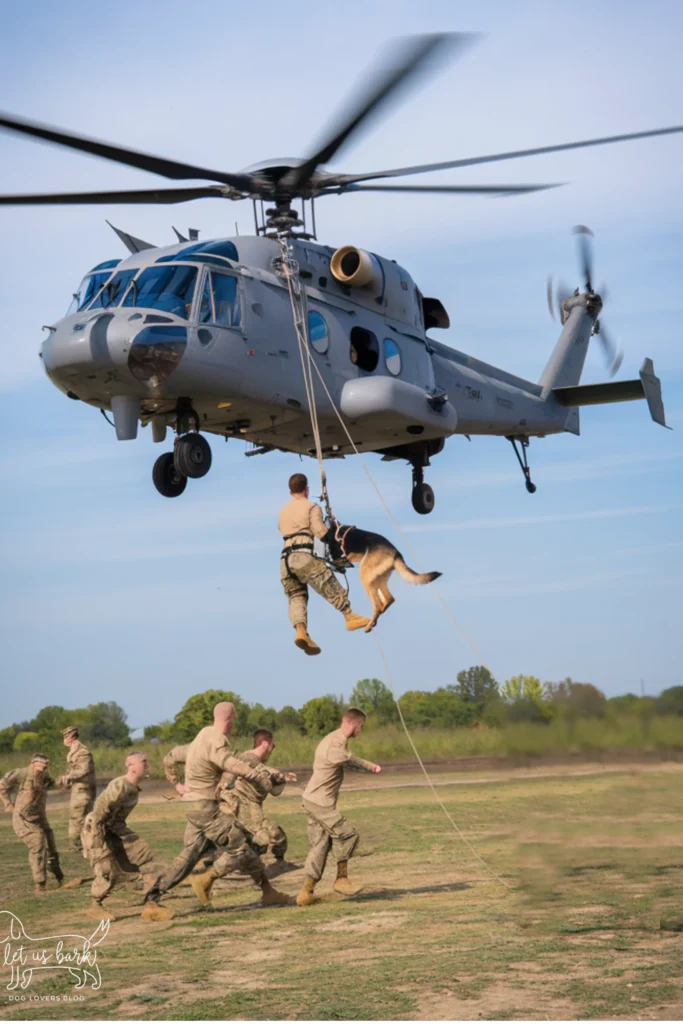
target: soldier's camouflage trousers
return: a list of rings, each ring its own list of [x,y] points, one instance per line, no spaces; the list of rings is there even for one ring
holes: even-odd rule
[[[335,576],[323,560],[305,551],[298,551],[289,555],[287,559],[281,557],[280,570],[282,584],[289,603],[289,616],[291,624],[295,627],[300,624],[307,626],[308,587],[311,587],[334,607],[346,615],[350,610],[348,595]]]
[[[184,836],[184,849],[173,861],[169,869],[160,880],[159,889],[163,893],[176,886],[188,876],[207,850],[216,849],[218,855],[212,867],[219,877],[237,871],[250,875],[259,885],[263,878],[263,869],[258,856],[249,844],[247,834],[232,816],[221,811],[217,801],[199,801],[187,813],[187,824]]]
[[[147,843],[131,830],[126,828],[119,833],[105,832],[104,842],[98,837],[94,837],[91,844],[87,843],[90,861],[95,875],[91,890],[92,898],[100,904],[110,893],[121,874],[128,873],[139,873],[143,881],[143,891],[146,893],[156,885],[162,871],[156,864],[151,850]]]
[[[13,815],[13,829],[18,838],[24,842],[28,849],[28,859],[34,883],[43,885],[46,881],[48,869],[57,878],[60,874],[58,853],[53,832],[46,818],[39,821],[29,821],[15,811]]]
[[[94,803],[94,793],[90,787],[81,783],[74,783],[70,789],[70,802],[69,813],[68,834],[72,844],[77,849],[81,849],[81,833],[86,816],[92,811]]]
[[[322,807],[303,799],[302,805],[308,816],[307,827],[309,850],[305,866],[305,874],[317,881],[322,877],[330,850],[332,850],[337,862],[348,860],[353,854],[358,844],[360,837],[353,825],[333,807]]]
[[[248,834],[251,846],[263,857],[264,864],[270,864],[276,861],[284,860],[288,844],[287,836],[281,826],[264,816],[262,803],[246,799],[236,793],[234,789],[227,789],[222,792],[220,800],[220,808],[223,813],[232,814]]]

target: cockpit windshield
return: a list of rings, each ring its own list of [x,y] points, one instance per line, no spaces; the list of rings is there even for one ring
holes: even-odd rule
[[[72,301],[67,311],[67,315],[84,310],[111,275],[111,271],[107,270],[93,273],[86,275],[78,289],[74,294]]]
[[[123,297],[130,282],[138,271],[138,267],[132,269],[119,271],[111,279],[101,290],[92,304],[90,309],[103,308],[118,305]]]
[[[158,309],[188,319],[192,304],[197,275],[197,267],[181,266],[148,267],[130,286],[123,301],[123,305]]]

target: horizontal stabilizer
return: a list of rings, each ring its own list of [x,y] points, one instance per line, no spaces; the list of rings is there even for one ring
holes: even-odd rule
[[[566,407],[578,407],[646,399],[653,420],[662,426],[666,426],[660,381],[654,374],[652,359],[645,359],[637,380],[616,381],[598,384],[557,387],[552,389],[552,393],[560,405]]]

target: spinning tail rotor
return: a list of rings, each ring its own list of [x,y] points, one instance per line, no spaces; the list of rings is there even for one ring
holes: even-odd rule
[[[588,297],[595,299],[598,312],[602,307],[607,295],[607,289],[603,286],[597,293],[593,287],[593,246],[591,241],[594,236],[592,231],[584,225],[577,225],[573,230],[573,234],[577,236],[579,259],[584,288]],[[621,365],[623,358],[623,352],[605,329],[600,319],[596,318],[592,336],[597,337],[601,345],[610,376],[614,376]],[[579,293],[578,288],[574,292],[561,280],[555,287],[552,275],[547,279],[547,302],[551,317],[555,320],[555,307],[559,312],[560,319],[563,324],[567,316],[563,306],[568,298]]]

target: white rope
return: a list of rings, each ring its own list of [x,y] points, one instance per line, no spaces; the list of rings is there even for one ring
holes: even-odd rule
[[[282,269],[288,288],[301,360],[305,391],[309,407],[313,434],[321,477],[321,485],[328,513],[332,518],[332,513],[327,490],[312,372],[314,367],[327,397],[353,449],[390,518],[408,545],[417,564],[424,571],[421,560],[393,514],[355,443],[331,395],[319,368],[312,356],[308,342],[306,311],[306,294],[298,274],[298,265],[291,255],[285,240],[280,238],[279,242],[282,252]],[[387,661],[376,633],[375,639],[404,731],[434,797],[459,838],[492,877],[507,889],[513,891],[513,886],[495,873],[471,844],[441,800],[416,747],[406,723],[395,689]],[[434,587],[441,603],[463,637],[485,668],[486,663],[476,647],[456,618],[438,590]]]

